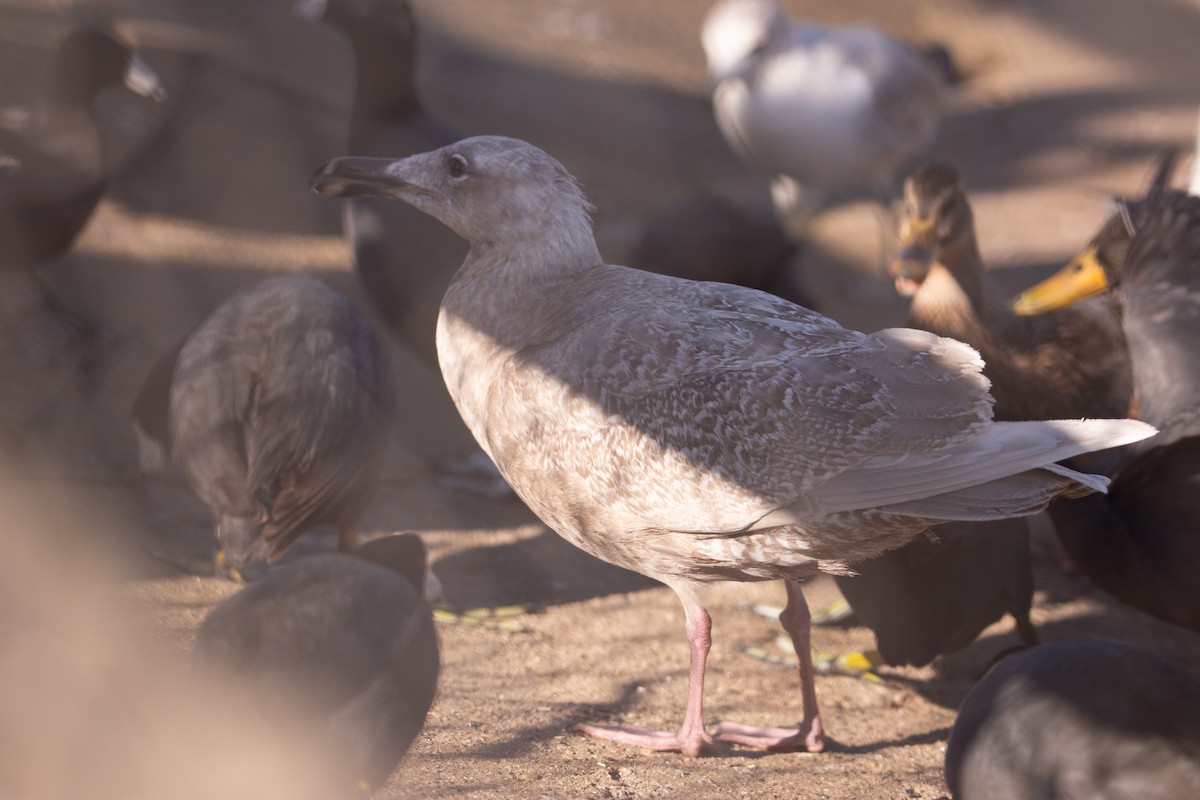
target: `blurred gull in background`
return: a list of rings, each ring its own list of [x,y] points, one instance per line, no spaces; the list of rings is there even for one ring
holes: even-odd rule
[[[800,223],[829,200],[831,191],[868,188],[882,197],[890,192],[895,171],[930,143],[940,120],[945,78],[932,60],[876,29],[863,26],[835,28],[794,20],[772,0],[721,0],[706,16],[701,37],[713,86],[713,103],[717,124],[731,147],[746,163],[770,178],[772,195],[777,210],[788,223]]]

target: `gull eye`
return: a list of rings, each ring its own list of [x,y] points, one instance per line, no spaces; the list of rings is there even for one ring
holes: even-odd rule
[[[466,176],[468,169],[468,162],[464,157],[458,154],[451,154],[447,160],[447,168],[450,176],[454,179],[460,179]]]

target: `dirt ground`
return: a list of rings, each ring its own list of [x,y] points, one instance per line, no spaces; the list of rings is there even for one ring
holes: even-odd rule
[[[107,332],[99,347],[80,353],[40,311],[19,279],[0,275],[5,318],[0,337],[0,498],[33,509],[25,516],[0,515],[5,541],[36,536],[49,546],[8,574],[26,576],[3,592],[25,616],[0,613],[8,655],[0,657],[1,710],[20,693],[38,699],[40,716],[68,696],[45,661],[15,684],[7,670],[21,649],[38,647],[37,620],[55,620],[74,649],[79,561],[112,563],[119,614],[131,617],[149,648],[112,645],[113,675],[144,676],[134,661],[146,658],[156,681],[184,676],[192,637],[208,610],[239,587],[199,573],[214,549],[207,511],[175,477],[142,480],[126,421],[128,406],[149,364],[238,286],[282,271],[311,271],[363,300],[341,238],[337,202],[304,191],[311,171],[342,148],[351,76],[350,52],[334,33],[290,17],[288,1],[95,0],[87,3],[0,0],[0,105],[27,102],[49,47],[79,7],[121,21],[172,94],[156,108],[116,91],[102,98],[120,171],[73,254],[45,272],[67,302],[100,320]],[[668,589],[590,558],[560,540],[511,497],[489,498],[448,487],[437,465],[474,449],[436,375],[395,346],[403,406],[385,480],[363,523],[367,531],[418,530],[425,536],[450,602],[461,609],[521,606],[516,616],[439,626],[443,662],[439,694],[423,734],[381,797],[712,798],[939,798],[946,794],[941,761],[955,709],[992,655],[1016,640],[1005,621],[967,648],[923,669],[883,669],[879,683],[837,674],[817,676],[817,690],[831,746],[826,753],[765,755],[736,747],[707,760],[635,751],[572,733],[575,722],[620,720],[672,728],[682,714],[688,665],[680,605]],[[1200,7],[1195,0],[912,0],[793,0],[785,5],[829,22],[870,21],[914,41],[946,43],[965,72],[934,150],[961,167],[971,193],[982,249],[1001,286],[1011,290],[1059,264],[1090,235],[1110,194],[1137,189],[1163,144],[1192,145],[1200,93]],[[596,229],[605,256],[621,264],[652,212],[704,192],[762,203],[766,188],[731,156],[712,122],[697,31],[709,0],[414,0],[423,29],[420,85],[429,108],[467,133],[499,133],[527,138],[561,158],[598,206]],[[713,590],[714,643],[707,682],[708,718],[785,725],[801,714],[797,678],[774,642],[781,629],[744,606],[784,601],[781,585],[726,585]],[[792,266],[819,308],[851,326],[871,330],[903,322],[905,309],[882,274],[878,209],[859,201],[821,215]],[[1047,559],[1037,565],[1034,620],[1045,640],[1110,636],[1200,665],[1200,637],[1130,611]],[[71,770],[72,752],[49,725],[42,743],[22,742],[49,760],[14,764],[32,774]],[[872,646],[869,630],[820,628],[813,647],[831,652]],[[837,598],[833,581],[820,577],[805,588],[814,610]],[[136,736],[128,742],[128,771],[144,769]],[[116,736],[115,725],[93,719],[95,740]],[[775,653],[775,661],[749,657],[748,647]],[[16,732],[0,718],[6,749]],[[76,648],[105,647],[94,634]],[[29,797],[87,796],[47,790]]]

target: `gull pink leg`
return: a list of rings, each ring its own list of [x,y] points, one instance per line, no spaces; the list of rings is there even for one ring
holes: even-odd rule
[[[575,725],[576,729],[591,736],[659,751],[676,750],[690,756],[696,756],[713,751],[713,739],[704,727],[703,716],[703,698],[706,661],[711,645],[711,619],[707,611],[697,604],[684,601],[686,619],[685,628],[690,649],[688,701],[684,720],[678,732],[664,732],[633,725],[603,726],[588,724]]]
[[[797,655],[801,686],[804,718],[797,728],[754,727],[732,722],[722,722],[718,727],[716,739],[771,750],[804,750],[817,753],[825,748],[825,738],[818,711],[811,654],[810,637],[811,619],[808,607],[798,582],[787,581],[787,604],[780,616],[781,623],[790,636]]]

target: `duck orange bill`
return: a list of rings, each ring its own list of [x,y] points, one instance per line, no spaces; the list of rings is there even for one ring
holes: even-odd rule
[[[1109,283],[1104,269],[1098,261],[1096,246],[1090,246],[1065,267],[1055,274],[1018,295],[1013,302],[1013,310],[1020,315],[1033,315],[1063,308],[1077,301],[1109,289]]]

